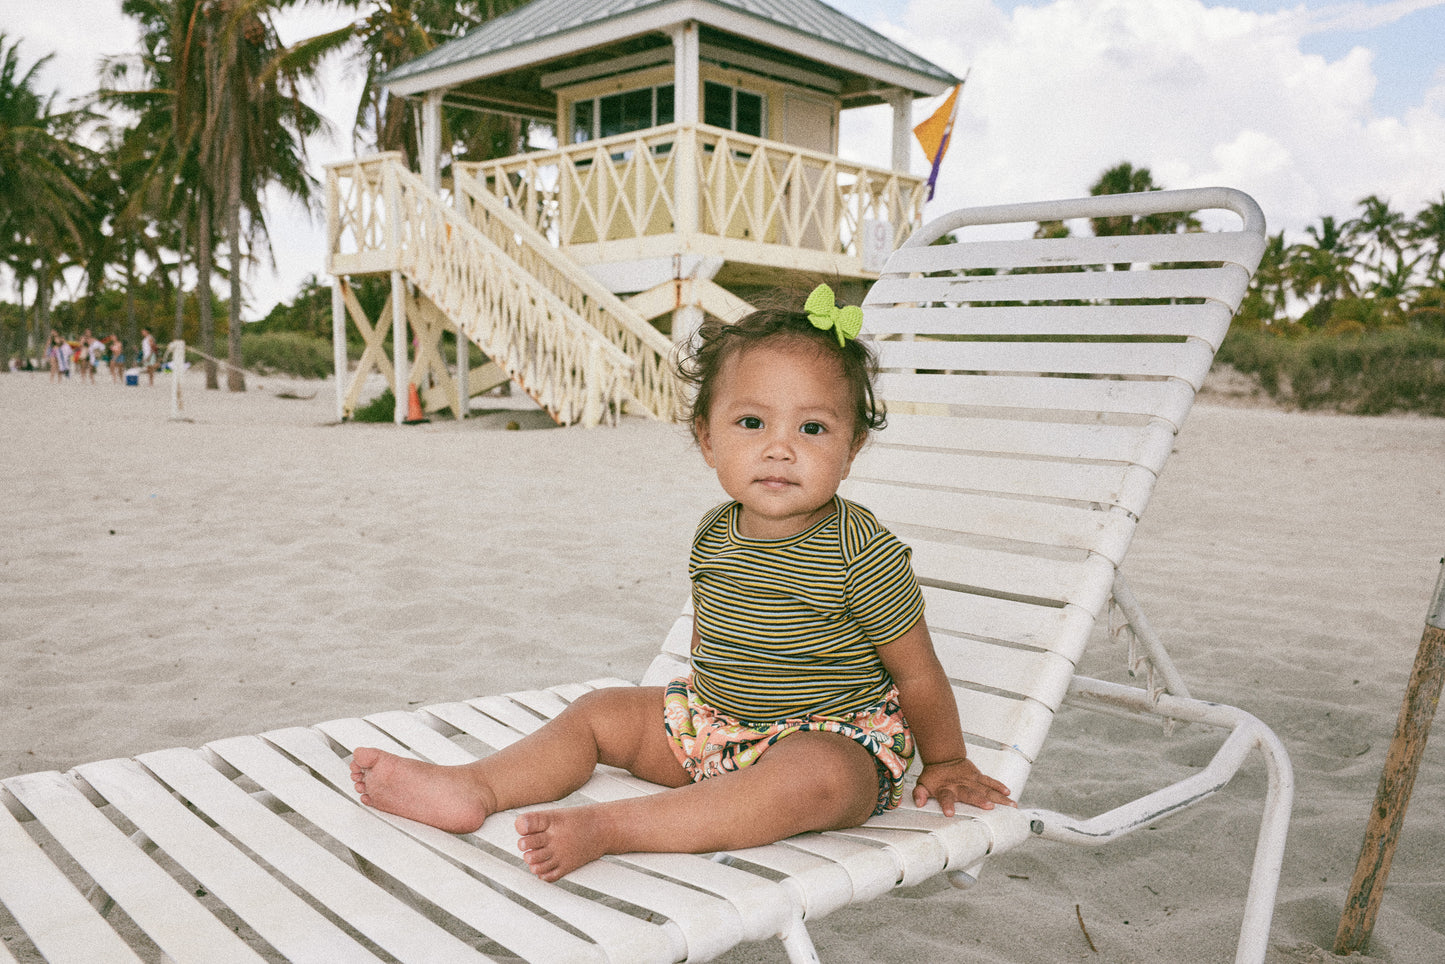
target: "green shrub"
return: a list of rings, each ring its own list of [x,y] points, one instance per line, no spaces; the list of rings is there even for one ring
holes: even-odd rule
[[[1218,359],[1258,379],[1262,388],[1276,401],[1304,409],[1322,409],[1358,414],[1382,414],[1398,410],[1445,417],[1445,334],[1399,328],[1364,330],[1352,326],[1336,334],[1313,332],[1290,337],[1267,330],[1232,329],[1220,350]]]
[[[395,416],[395,396],[389,387],[365,405],[354,410],[350,420],[356,422],[384,423],[393,421]]]
[[[266,374],[277,373],[303,378],[324,378],[334,372],[334,363],[331,341],[301,332],[276,331],[272,332],[243,332],[241,342],[243,365],[250,370]]]

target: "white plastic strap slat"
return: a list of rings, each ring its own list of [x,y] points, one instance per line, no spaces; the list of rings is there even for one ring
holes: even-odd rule
[[[1074,672],[1074,664],[1051,652],[1013,648],[964,638],[950,638],[944,644],[936,632],[934,638],[939,659],[951,680],[1015,694],[1033,699],[1056,711],[1064,696]]]
[[[846,870],[832,861],[794,848],[785,841],[780,843],[731,851],[726,855],[787,877],[791,886],[796,889],[802,900],[804,917],[819,918],[851,903],[853,884]]]
[[[894,887],[912,887],[942,872],[947,864],[948,856],[943,840],[933,835],[866,825],[861,827],[825,833],[826,837],[860,841],[886,854],[889,860],[897,869],[898,877]]]
[[[960,634],[1057,653],[1072,662],[1085,644],[1094,624],[1088,613],[1071,606],[1061,608],[967,593],[928,586],[923,588],[928,626],[936,632],[935,646],[948,646]]]
[[[428,714],[470,735],[494,750],[511,744],[521,738],[524,734],[500,723],[466,703],[442,703],[421,708],[420,712]]]
[[[82,765],[76,771],[114,807],[289,961],[322,963],[349,962],[376,963],[377,958],[266,872],[182,805],[139,764],[130,760],[111,760]]]
[[[586,959],[590,948],[576,937],[526,911],[389,825],[386,821],[317,780],[255,736],[220,740],[207,746],[347,848],[371,862],[448,913],[524,958],[548,948]],[[320,744],[320,735],[306,729],[268,733],[265,739],[290,745],[287,752],[295,752],[295,743],[309,739]],[[340,767],[340,760],[332,756],[335,766]],[[315,770],[316,760],[306,763]]]
[[[1194,388],[1188,383],[1174,379],[1162,381],[1042,377],[1015,375],[900,375],[884,372],[879,376],[878,387],[883,398],[899,397],[893,389],[893,379],[937,379],[935,392],[947,398],[947,404],[1040,412],[1075,412],[1090,415],[1107,414],[1152,416],[1164,419],[1177,427],[1182,423],[1193,402]]]
[[[1138,515],[1153,487],[1154,474],[1132,465],[1111,465],[949,453],[912,451],[874,446],[860,453],[850,473],[850,479],[907,485],[918,485],[1037,498],[1056,499],[1103,505],[1118,505]]]
[[[1137,521],[1128,513],[1116,510],[1102,511],[1065,505],[880,484],[859,479],[849,481],[848,496],[869,507],[885,524],[938,528],[955,532],[1045,546],[1069,548],[1098,553],[1118,564],[1121,560]]]
[[[262,964],[263,959],[194,899],[193,895],[163,870],[61,775],[50,771],[13,778],[5,784],[26,809],[32,813],[63,848],[163,951],[175,962]]]
[[[55,964],[90,964],[98,960],[120,964],[140,964],[141,960],[51,861],[5,806],[0,807],[0,901],[19,924],[44,959]]]
[[[683,936],[686,947],[714,954],[738,942],[742,924],[731,905],[693,890],[635,873],[612,862],[600,861],[572,871],[567,880],[654,911],[670,919]],[[404,830],[405,834],[518,895],[574,924],[573,913],[591,922],[585,899],[542,893],[546,886],[522,868],[508,864],[468,843],[465,839],[410,820],[381,815],[387,823]],[[351,784],[348,769],[335,757],[321,735],[310,729],[292,728],[264,735],[349,796]],[[630,960],[673,960],[679,957],[671,924],[639,931],[625,928],[621,933],[628,945],[620,950],[610,947],[606,956]],[[594,960],[602,951],[568,936],[526,946],[518,955],[528,960]],[[503,850],[515,852],[517,841],[513,812],[501,812],[488,819],[476,836]],[[519,907],[514,913],[546,927],[552,927]],[[489,929],[468,921],[473,927],[511,947]],[[403,746],[387,741],[381,747],[396,752],[407,752]],[[593,781],[609,779],[606,774],[595,774]],[[334,721],[327,727],[334,728],[345,721]]]
[[[548,691],[568,705],[582,696],[599,687],[595,684],[575,683],[565,683],[549,687]]]
[[[563,920],[597,941],[614,960],[647,960],[667,956],[672,940],[656,926],[538,879],[528,871],[499,861],[459,839],[411,822],[397,825],[547,912]],[[469,763],[476,758],[426,725],[416,714],[398,711],[376,714],[363,721],[352,719],[330,721],[319,726],[330,737],[350,749],[365,744],[403,755],[414,755],[445,766]],[[516,837],[495,824],[510,822],[508,814],[499,814],[488,836],[500,846],[515,847]]]
[[[1166,422],[1154,421],[1145,425],[1121,426],[973,418],[967,420],[889,412],[887,428],[863,451],[884,453],[896,446],[913,446],[976,452],[1132,463],[1157,473],[1169,455],[1176,434]],[[920,375],[896,375],[887,377],[890,389],[918,386],[917,392],[903,392],[891,397],[928,402],[942,401],[949,393],[932,391],[940,376]]]
[[[1012,748],[995,748],[968,744],[967,755],[983,773],[1001,781],[1009,788],[1015,800],[1026,784],[1032,765],[1029,760]]]
[[[680,930],[687,951],[681,956],[669,950],[663,959],[685,956],[707,959],[736,944],[749,932],[732,904],[692,889],[631,871],[615,861],[594,861],[568,875],[568,881],[622,899],[665,916]],[[350,784],[344,769],[321,745],[321,738],[307,729],[294,729],[265,734],[337,786]],[[450,834],[408,820],[406,833],[476,870],[494,878],[503,873],[491,858]],[[515,848],[517,840],[511,811],[490,817],[475,835],[500,849]],[[526,959],[556,960],[573,947],[571,943],[536,944],[519,953]],[[342,727],[345,721],[331,721],[324,728],[343,736],[345,746],[351,737]],[[524,896],[530,884],[510,880],[503,886]],[[648,930],[645,938],[656,944],[667,928]],[[618,959],[641,961],[653,957],[640,955],[635,948]],[[359,853],[395,874],[389,866],[358,849]],[[605,772],[593,775],[593,782],[611,779]],[[383,743],[382,748],[405,751],[399,744]],[[556,900],[533,902],[545,908]],[[557,916],[574,923],[565,913]],[[486,934],[489,929],[471,924]]]
[[[784,845],[833,861],[848,874],[852,892],[850,900],[854,903],[875,899],[892,890],[903,871],[895,855],[881,848],[871,846],[855,839],[827,834],[806,834],[787,839]]]
[[[942,278],[895,278],[887,275],[876,282],[868,297],[868,306],[916,303],[936,303],[1074,301],[1161,299],[1202,299],[1218,301],[1235,309],[1249,281],[1249,273],[1239,266],[1231,265],[1217,268],[1078,272],[1000,275],[957,276]]]
[[[1215,262],[1245,264],[1258,260],[1259,238],[1254,234],[1238,232],[1192,232],[1181,234],[1147,235],[1126,235],[1004,241],[971,241],[965,244],[907,247],[894,251],[887,263],[887,273],[930,273],[950,270],[984,268],[1095,266],[1125,263],[1154,264],[1188,262]]]
[[[665,686],[670,681],[687,675],[690,669],[689,663],[686,659],[677,657],[667,653],[659,653],[650,663],[642,678],[642,685],[653,686]]]
[[[422,964],[429,961],[472,962],[483,960],[476,952],[365,877],[348,864],[265,807],[203,760],[200,750],[174,749],[145,754],[137,760],[233,837],[370,940],[400,960]]]
[[[693,626],[693,620],[691,612],[684,612],[674,621],[662,644],[662,651],[686,659],[690,654]]]
[[[912,548],[914,569],[923,583],[977,589],[989,594],[1072,603],[1091,613],[1101,612],[1113,581],[1114,566],[1103,559],[1065,561],[931,541],[916,534],[908,534],[903,540]]]
[[[792,916],[794,901],[781,885],[764,877],[718,863],[706,857],[682,854],[630,853],[611,858],[616,863],[636,867],[659,878],[668,878],[726,900],[736,909],[747,940],[764,940],[782,934]]]
[[[960,868],[969,866],[989,854],[992,836],[987,825],[979,819],[972,808],[962,807],[956,817],[948,818],[942,815],[934,801],[930,801],[927,810],[916,809],[909,799],[900,807],[872,819],[860,830],[848,832],[867,837],[874,835],[873,827],[881,828],[876,833],[878,838],[889,839],[900,833],[925,834],[945,851],[946,867]],[[984,767],[984,762],[973,759],[983,772],[998,779],[1004,779]],[[974,759],[975,751],[970,748],[969,756]]]
[[[1056,304],[999,306],[979,305],[956,307],[877,306],[866,309],[863,331],[871,337],[893,334],[942,335],[1164,336],[1197,337],[1217,346],[1232,317],[1227,306],[1213,302],[1191,304],[1061,305]]]
[[[958,342],[948,341],[876,342],[880,367],[887,369],[929,369],[951,371],[1109,375],[1183,379],[1197,391],[1212,362],[1213,351],[1206,343],[1194,341],[1167,343]]]
[[[1013,698],[997,694],[955,686],[953,689],[966,739],[971,734],[1005,747],[1012,747],[1031,762],[1035,760],[1054,715],[1046,706],[1029,699]]]
[[[547,690],[525,690],[507,694],[510,699],[532,711],[541,715],[548,719],[553,719],[565,710],[569,704],[555,693]]]
[[[531,733],[542,726],[546,721],[520,706],[508,696],[489,696],[470,700],[471,705],[487,715],[523,734]]]

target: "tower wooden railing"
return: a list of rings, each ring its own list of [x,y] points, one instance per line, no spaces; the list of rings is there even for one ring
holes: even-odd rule
[[[617,409],[629,393],[633,362],[541,280],[517,263],[505,250],[425,186],[420,178],[406,169],[396,153],[329,166],[328,175],[329,270],[336,275],[399,271],[458,324],[462,331],[561,424],[595,424]]]
[[[668,419],[675,411],[678,382],[671,369],[671,341],[518,215],[467,170],[454,171],[454,207],[523,268],[622,351],[633,362],[628,387],[632,399],[654,417]]]
[[[924,179],[843,160],[838,157],[717,128],[674,124],[513,157],[454,165],[580,263],[596,263],[672,255],[683,249],[755,264],[862,275],[862,235],[868,221],[887,223],[894,246],[905,240],[920,216],[924,199]]]

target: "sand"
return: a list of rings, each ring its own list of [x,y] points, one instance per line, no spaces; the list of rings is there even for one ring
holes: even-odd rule
[[[679,428],[631,419],[615,430],[502,430],[508,420],[532,429],[544,423],[537,413],[500,412],[460,425],[444,419],[413,427],[335,425],[332,384],[261,378],[246,395],[203,391],[196,372],[186,376],[185,421],[170,421],[167,386],[48,384],[44,374],[0,374],[0,492],[6,494],[0,532],[0,777],[336,717],[607,675],[638,677],[686,595],[686,544],[698,514],[721,497],[715,481]],[[1243,706],[1274,727],[1293,755],[1298,796],[1270,949],[1271,962],[1326,960],[1445,546],[1445,420],[1280,413],[1238,394],[1197,405],[1124,568],[1196,695]],[[1231,959],[1264,778],[1255,763],[1225,792],[1184,814],[1098,850],[1039,843],[1000,858],[967,894],[937,880],[820,921],[812,929],[824,959],[840,963],[897,960],[1212,962]],[[1216,741],[1186,727],[1172,735],[1066,709],[1023,803],[1088,814],[1200,766]],[[1445,732],[1427,749],[1368,960],[1420,964],[1445,958]],[[1122,679],[1123,645],[1099,635],[1085,671]],[[725,961],[783,961],[778,945],[738,948]]]

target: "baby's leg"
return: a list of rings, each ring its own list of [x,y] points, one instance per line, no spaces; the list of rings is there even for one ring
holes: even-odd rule
[[[561,808],[525,813],[517,818],[520,845],[533,872],[550,882],[605,854],[636,852],[672,852],[705,853],[764,845],[801,832],[857,826],[870,816],[877,802],[878,780],[874,758],[857,742],[836,733],[804,732],[785,737],[750,767],[661,793],[589,806]]]
[[[358,748],[353,756],[352,778],[364,804],[457,833],[474,832],[491,813],[561,799],[585,784],[599,762],[625,768],[653,782],[675,787],[687,782],[687,775],[668,747],[662,723],[663,689],[619,687],[597,690],[582,696],[551,722],[482,760],[459,766],[442,766],[400,757],[372,748]]]

